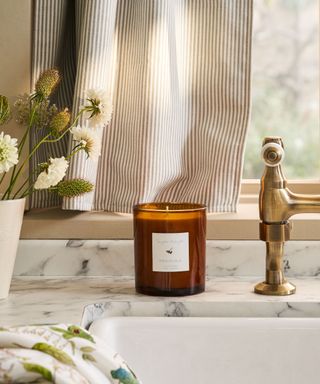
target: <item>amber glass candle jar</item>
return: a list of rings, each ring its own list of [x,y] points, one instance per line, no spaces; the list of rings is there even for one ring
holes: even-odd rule
[[[206,207],[200,204],[178,203],[148,203],[134,206],[134,234],[136,291],[144,294],[166,296],[175,296],[190,295],[203,292],[205,288],[205,269],[206,263],[205,259],[206,241]]]

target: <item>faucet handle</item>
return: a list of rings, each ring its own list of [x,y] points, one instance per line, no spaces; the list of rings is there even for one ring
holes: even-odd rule
[[[282,143],[281,138],[280,141],[277,137],[277,140],[271,141],[270,138],[266,138],[262,147],[261,152],[261,156],[265,164],[266,165],[270,167],[274,167],[282,163],[283,160],[285,156],[285,152]]]

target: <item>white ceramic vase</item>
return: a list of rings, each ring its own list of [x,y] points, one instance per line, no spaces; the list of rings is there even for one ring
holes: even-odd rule
[[[15,260],[18,246],[21,228],[25,205],[25,198],[21,199],[13,200],[1,200],[0,203],[0,299],[4,299],[8,296],[12,277]]]

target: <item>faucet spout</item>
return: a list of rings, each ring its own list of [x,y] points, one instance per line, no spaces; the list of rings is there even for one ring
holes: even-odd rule
[[[289,209],[290,217],[296,214],[305,213],[320,213],[320,195],[315,195],[297,194],[293,193],[289,190],[286,191],[288,191],[289,203]]]

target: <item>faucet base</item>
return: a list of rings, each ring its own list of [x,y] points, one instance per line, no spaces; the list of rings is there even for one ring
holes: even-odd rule
[[[256,285],[254,289],[254,292],[258,294],[267,295],[280,296],[284,296],[294,294],[296,291],[296,287],[292,284],[289,282],[285,281],[284,283],[280,284],[269,284],[266,282],[262,282]]]

